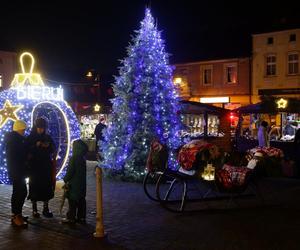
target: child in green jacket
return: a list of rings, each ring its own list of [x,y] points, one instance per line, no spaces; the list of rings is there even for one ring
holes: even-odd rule
[[[72,156],[70,159],[69,164],[64,180],[68,189],[66,196],[68,200],[69,205],[69,209],[67,213],[67,218],[63,220],[63,223],[74,223],[76,222],[85,224],[86,212],[86,202],[85,198],[86,194],[86,163],[85,156],[88,151],[87,145],[81,140],[75,140],[73,143],[73,149]]]

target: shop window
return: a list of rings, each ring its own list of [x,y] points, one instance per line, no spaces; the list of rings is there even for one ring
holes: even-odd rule
[[[290,34],[289,38],[289,42],[295,42],[296,40],[296,34]]]
[[[274,38],[272,37],[268,37],[267,39],[267,43],[268,45],[272,45],[274,42]]]
[[[298,74],[299,72],[299,54],[296,52],[292,53],[289,53],[288,56],[288,74],[290,75],[294,74]]]
[[[266,60],[266,76],[272,76],[276,75],[276,55],[267,55]]]
[[[183,117],[183,122],[185,125],[187,129],[187,133],[192,137],[204,136],[204,127],[205,126],[204,115],[202,114],[197,115],[191,114],[185,114]]]
[[[226,65],[225,68],[225,82],[230,84],[235,83],[237,83],[237,67],[234,63],[234,65]]]
[[[207,134],[211,136],[218,136],[219,128],[220,121],[218,116],[216,115],[208,115],[208,121]]]

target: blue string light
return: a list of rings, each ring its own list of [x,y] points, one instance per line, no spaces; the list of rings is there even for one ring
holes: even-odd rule
[[[18,118],[26,122],[28,126],[25,135],[29,135],[32,125],[32,120],[39,116],[43,116],[47,118],[49,123],[48,133],[52,136],[56,145],[58,151],[57,160],[57,172],[58,174],[57,179],[61,179],[65,173],[65,166],[67,166],[67,161],[71,154],[71,150],[70,145],[73,140],[80,138],[80,128],[75,114],[65,101],[43,101],[28,99],[18,99],[16,89],[13,88],[0,92],[0,110],[7,99],[13,106],[22,105],[22,109],[17,112]],[[12,131],[13,120],[8,120],[0,129],[0,183],[4,184],[8,184],[10,183],[7,172],[7,168],[5,152],[4,137],[6,133]],[[68,153],[68,158],[65,158]],[[66,119],[67,123],[64,123]],[[68,137],[69,134],[69,141]]]
[[[141,27],[134,38],[131,45],[127,48],[128,56],[123,60],[119,71],[119,75],[115,80],[113,87],[116,98],[112,99],[113,107],[111,118],[111,123],[108,128],[104,131],[105,141],[101,143],[104,157],[104,165],[116,170],[121,171],[130,178],[139,179],[145,174],[145,165],[151,139],[157,137],[171,149],[177,148],[180,144],[180,139],[178,133],[182,127],[179,112],[178,94],[172,81],[172,69],[169,64],[168,55],[165,51],[164,42],[161,38],[161,34],[157,29],[153,18],[149,9],[147,7],[144,20],[141,23]],[[174,154],[171,153],[170,162],[173,167],[178,167]]]

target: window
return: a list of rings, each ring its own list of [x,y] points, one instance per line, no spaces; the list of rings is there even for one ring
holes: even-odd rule
[[[207,85],[212,83],[212,69],[204,69],[203,81],[204,82],[202,83]]]
[[[207,134],[211,136],[218,136],[219,129],[219,125],[220,121],[218,116],[214,115],[208,115],[208,119]]]
[[[290,33],[289,42],[295,42],[296,40],[296,34],[291,34]]]
[[[272,45],[274,42],[274,41],[273,37],[268,37],[267,39],[267,43],[268,45]]]
[[[200,65],[201,81],[204,86],[212,85],[213,81],[213,65]]]
[[[299,54],[296,52],[292,53],[289,53],[288,56],[288,74],[298,74],[299,72]]]
[[[266,58],[266,75],[268,76],[272,76],[276,75],[276,55],[268,55]]]
[[[185,125],[185,129],[188,134],[192,137],[202,136],[204,133],[204,128],[205,124],[204,115],[202,114],[197,115],[195,114],[184,114],[183,117],[183,122]]]
[[[237,67],[234,65],[228,65],[227,67],[226,65],[225,75],[226,79],[225,80],[226,83],[236,83],[237,81]]]
[[[2,87],[2,75],[0,73],[0,87]]]

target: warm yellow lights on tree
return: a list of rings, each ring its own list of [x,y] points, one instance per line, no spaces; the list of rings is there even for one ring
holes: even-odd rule
[[[20,61],[22,72],[22,73],[15,74],[14,78],[11,84],[12,88],[13,87],[23,86],[27,84],[29,85],[40,86],[44,86],[44,84],[40,74],[34,73],[33,72],[35,62],[34,58],[31,53],[27,52],[24,52],[20,57]],[[24,58],[25,56],[29,57],[29,58],[31,61],[30,68],[29,66],[29,70],[27,73],[26,71],[24,63]]]
[[[2,109],[0,109],[0,128],[4,126],[8,120],[10,120],[15,121],[19,119],[17,115],[17,112],[23,107],[22,105],[18,105],[14,106],[11,104],[9,100],[6,100]]]
[[[277,102],[277,108],[286,108],[287,106],[288,101],[282,98],[278,101]]]

